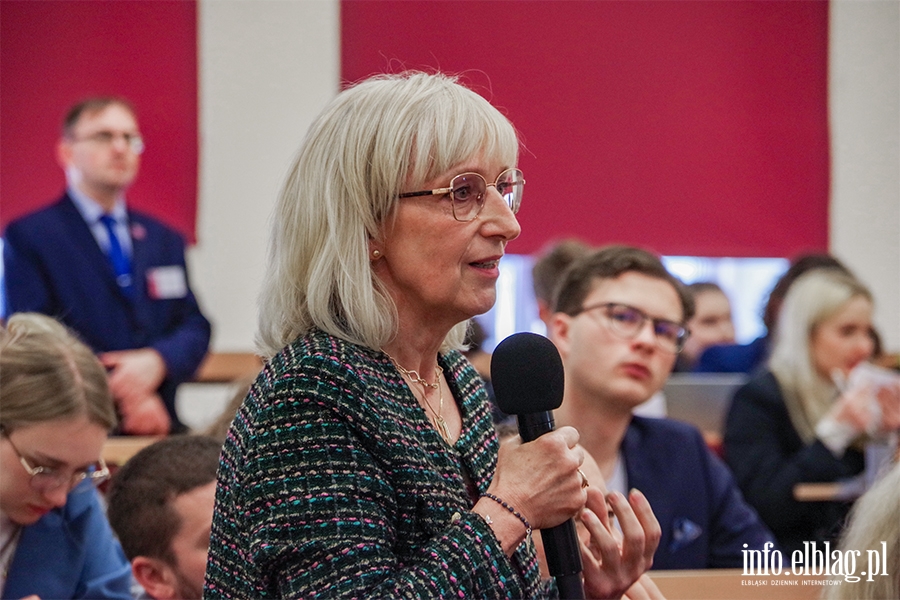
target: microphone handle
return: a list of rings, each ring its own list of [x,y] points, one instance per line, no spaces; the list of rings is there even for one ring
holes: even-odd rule
[[[552,528],[539,530],[542,540],[549,573],[556,579],[560,600],[583,600],[585,596],[583,590],[581,553],[574,520],[570,519],[565,522]]]
[[[583,590],[581,553],[574,520],[571,519],[554,527],[540,530],[549,573],[556,579],[561,600],[583,600],[585,596]],[[517,415],[519,433],[524,443],[530,442],[544,434],[554,430],[555,424],[551,410]]]
[[[581,572],[573,574],[567,575],[559,575],[555,577],[559,594],[561,600],[585,600]]]
[[[555,428],[555,422],[551,411],[541,411],[543,412],[529,413],[517,415],[517,421],[519,433],[524,443],[530,442],[547,433],[552,432]]]

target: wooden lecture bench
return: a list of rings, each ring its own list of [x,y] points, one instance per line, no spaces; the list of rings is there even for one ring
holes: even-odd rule
[[[261,370],[263,364],[260,358],[252,353],[229,353],[209,353],[201,364],[195,377],[190,383],[210,384],[223,383],[231,383],[246,378],[254,376]],[[110,465],[121,466],[136,453],[146,446],[160,439],[160,436],[111,436],[105,444],[102,453],[103,459]]]
[[[145,447],[161,439],[163,436],[112,436],[107,439],[102,451],[102,458],[109,466],[123,466],[132,456]]]
[[[261,370],[263,363],[260,357],[252,353],[228,352],[209,353],[201,364],[193,382],[198,383],[230,383],[245,377],[255,376]]]
[[[705,569],[703,570],[667,570],[649,571],[648,573],[667,600],[817,600],[823,586],[822,582],[826,577],[783,575],[760,575],[746,576],[741,569]],[[841,585],[849,585],[843,581]]]
[[[860,497],[865,492],[865,482],[862,476],[834,482],[802,483],[796,484],[793,489],[793,493],[795,500],[803,502],[840,501],[852,501]]]

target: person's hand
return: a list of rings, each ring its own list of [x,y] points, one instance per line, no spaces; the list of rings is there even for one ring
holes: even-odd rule
[[[530,443],[523,443],[518,435],[501,443],[496,471],[488,491],[504,500],[527,518],[534,530],[553,527],[577,515],[584,505],[586,492],[582,488],[582,477],[578,470],[584,459],[584,450],[577,445],[579,434],[573,427],[564,427],[543,435]]]
[[[900,429],[900,381],[895,381],[893,385],[885,386],[881,386],[876,393],[876,397],[881,414],[881,420],[879,432],[886,433]]]
[[[666,600],[664,596],[650,576],[645,573],[624,594],[623,598],[629,600]]]
[[[131,435],[143,435],[150,436],[167,435],[171,427],[171,420],[164,404],[160,397],[154,393],[142,398],[131,397],[128,402],[120,403],[119,410],[121,417],[120,429],[123,433]]]
[[[161,355],[155,350],[150,347],[130,350],[106,352],[99,355],[100,362],[109,370],[108,378],[110,389],[117,402],[131,403],[156,393],[166,374],[166,366]]]
[[[632,490],[628,499],[618,492],[612,492],[605,497],[599,490],[589,488],[586,508],[582,511],[581,520],[590,534],[590,542],[586,545],[582,542],[582,556],[585,594],[591,598],[618,598],[630,588],[650,567],[661,536],[661,529],[645,496],[637,490]],[[621,539],[607,515],[610,507],[621,526]],[[646,591],[649,586],[642,586],[640,590]]]
[[[591,455],[585,451],[581,468],[589,482],[586,507],[576,520],[576,528],[581,549],[585,590],[588,597],[620,597],[624,591],[631,600],[659,600],[663,598],[657,587],[644,573],[652,565],[652,558],[661,537],[661,529],[645,497],[638,492],[633,492],[631,505],[620,494],[608,495],[605,481],[598,465]],[[542,577],[550,577],[541,538],[539,534],[534,538]],[[621,514],[623,531],[619,531],[612,520]],[[626,530],[629,534],[631,542],[626,546],[623,534]],[[613,503],[618,501],[619,505],[617,510]]]
[[[856,433],[860,434],[868,430],[871,426],[873,417],[871,404],[873,393],[871,386],[865,385],[850,389],[841,394],[827,415],[836,421],[853,429]]]
[[[850,427],[859,434],[867,432],[873,434],[880,434],[900,429],[900,382],[895,381],[888,385],[879,385],[867,384],[858,386],[844,392],[835,403],[828,415],[838,422]]]
[[[578,433],[573,427],[565,427],[546,434],[531,442],[523,444],[518,435],[501,442],[496,470],[488,491],[518,512],[533,529],[553,527],[575,516],[584,505],[586,495],[582,485],[583,479],[578,469],[584,458],[584,450],[577,445]],[[471,510],[484,517],[490,526],[506,554],[511,556],[526,534],[525,523],[506,509],[498,507],[494,500],[482,496]]]

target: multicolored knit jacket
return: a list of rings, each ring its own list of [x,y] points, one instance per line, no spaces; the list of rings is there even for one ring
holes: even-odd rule
[[[523,543],[510,560],[484,520],[470,510],[479,494],[487,490],[496,466],[498,446],[482,381],[462,355],[454,350],[439,358],[463,419],[462,435],[452,449],[444,442],[388,356],[315,330],[284,349],[267,363],[233,422],[221,458],[204,597],[209,598],[337,597],[346,598],[532,598],[554,593],[540,581],[533,543]]]

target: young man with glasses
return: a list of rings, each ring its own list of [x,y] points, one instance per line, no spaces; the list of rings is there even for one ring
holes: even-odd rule
[[[192,377],[206,353],[211,329],[189,287],[181,235],[156,220],[127,208],[125,193],[137,175],[144,144],[132,107],[125,99],[106,97],[89,99],[72,106],[64,122],[63,133],[57,147],[57,159],[67,175],[67,191],[56,203],[11,223],[5,232],[4,257],[7,313],[38,312],[56,317],[73,329],[92,347],[109,371],[109,382],[121,419],[122,433],[156,435],[184,429],[175,412],[175,386]]]
[[[565,370],[565,394],[562,406],[555,412],[556,426],[571,425],[580,431],[581,443],[597,462],[610,490],[626,493],[638,488],[647,497],[662,528],[662,536],[652,567],[661,569],[738,568],[743,565],[743,549],[757,550],[775,539],[742,497],[727,467],[708,449],[698,429],[669,419],[651,419],[633,415],[633,410],[662,388],[689,333],[684,324],[693,312],[693,303],[681,284],[652,253],[634,247],[614,246],[598,250],[574,262],[562,277],[555,296],[550,335],[561,353]]]

